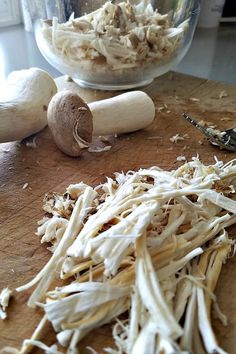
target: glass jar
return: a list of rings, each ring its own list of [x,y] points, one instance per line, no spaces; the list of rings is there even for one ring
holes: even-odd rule
[[[51,65],[64,74],[70,75],[79,85],[99,89],[107,89],[111,90],[126,89],[143,86],[149,83],[156,77],[165,73],[178,64],[187,52],[191,43],[197,22],[200,6],[200,0],[147,0],[123,2],[117,1],[107,2],[102,0],[84,1],[71,1],[64,1],[65,13],[66,18],[74,11],[74,15],[65,24],[61,24],[56,18],[36,25],[36,38],[38,46],[41,52]]]

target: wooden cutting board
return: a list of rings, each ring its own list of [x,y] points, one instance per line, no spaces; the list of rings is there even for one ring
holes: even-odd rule
[[[111,150],[103,153],[90,153],[85,151],[81,158],[70,158],[58,151],[47,128],[36,136],[36,149],[26,145],[33,139],[18,143],[0,144],[0,289],[7,286],[13,289],[29,281],[42,267],[51,255],[44,245],[41,245],[38,238],[35,234],[37,223],[43,216],[42,201],[45,194],[52,191],[63,193],[68,185],[80,181],[93,185],[103,181],[106,176],[112,176],[112,172],[156,165],[168,170],[177,168],[181,163],[176,160],[179,155],[190,159],[198,154],[204,163],[214,163],[214,156],[226,162],[236,157],[236,153],[222,151],[211,145],[198,131],[183,120],[181,113],[186,112],[196,118],[212,122],[220,129],[236,126],[236,87],[226,85],[221,83],[174,73],[169,73],[157,79],[143,90],[151,96],[157,108],[156,118],[153,124],[143,131],[122,136],[115,139]],[[229,320],[229,326],[225,327],[217,321],[213,323],[221,346],[231,354],[236,353],[236,258],[231,258],[223,268],[217,289],[217,296],[221,310],[226,314]],[[26,302],[30,292],[14,295],[8,311],[8,319],[0,322],[0,349],[7,345],[19,348],[23,339],[29,338],[42,315],[40,311],[27,308]],[[85,348],[89,344],[101,353],[103,348],[111,345],[110,326],[104,326],[85,338],[80,346],[82,353],[89,353]],[[119,92],[102,92],[80,88],[72,82],[67,82],[64,77],[56,79],[59,89],[70,88],[77,91],[88,102],[115,95]],[[44,337],[47,343],[55,343],[55,338],[49,324]],[[188,138],[173,144],[169,139],[177,134],[188,134]],[[223,90],[226,97],[221,98]],[[32,353],[41,353],[35,349]],[[232,230],[232,237],[236,229]]]

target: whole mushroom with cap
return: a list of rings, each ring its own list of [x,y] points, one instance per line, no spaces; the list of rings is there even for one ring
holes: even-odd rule
[[[91,144],[93,136],[102,136],[129,133],[142,129],[151,124],[155,117],[155,107],[153,101],[147,94],[142,91],[135,91],[129,92],[110,98],[86,104],[82,98],[76,92],[65,90],[56,94],[52,99],[48,108],[48,124],[56,144],[65,154],[76,157],[81,154],[82,149],[86,148]]]
[[[6,84],[2,87],[0,101],[0,143],[22,140],[42,130],[47,124],[47,114],[48,104],[57,91],[57,87],[52,77],[45,71],[38,68],[31,68],[12,72],[11,72],[8,77]]]

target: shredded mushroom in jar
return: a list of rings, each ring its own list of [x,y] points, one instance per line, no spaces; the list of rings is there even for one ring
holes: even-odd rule
[[[117,71],[136,68],[142,66],[147,66],[151,63],[158,64],[164,64],[173,58],[176,54],[181,45],[185,34],[189,26],[187,19],[177,27],[172,27],[171,21],[168,14],[163,15],[153,9],[150,1],[143,0],[136,5],[132,5],[128,1],[117,4],[113,4],[109,1],[104,4],[101,8],[93,12],[75,19],[73,13],[67,22],[59,24],[56,17],[50,24],[48,20],[42,22],[42,31],[43,37],[51,49],[54,54],[58,55],[71,67],[83,69],[90,68],[100,70],[103,66],[108,70]]]
[[[228,235],[227,228],[236,223],[236,203],[235,199],[236,171],[235,161],[224,164],[216,159],[216,164],[206,166],[196,157],[175,170],[170,172],[155,167],[115,174],[115,179],[107,178],[106,182],[94,188],[82,183],[69,186],[64,196],[50,195],[46,200],[47,218],[43,218],[39,225],[38,234],[43,242],[51,242],[53,254],[50,260],[31,282],[17,289],[22,292],[37,284],[27,304],[32,307],[40,306],[46,314],[30,340],[25,342],[20,354],[28,352],[28,345],[46,346],[39,341],[41,332],[45,323],[49,320],[57,334],[58,343],[64,347],[71,353],[75,353],[77,346],[81,339],[94,329],[112,321],[116,321],[112,332],[117,349],[105,348],[108,353],[146,354],[149,347],[149,353],[175,353],[179,352],[196,353],[226,353],[219,347],[212,328],[210,317],[212,306],[222,323],[226,324],[226,319],[219,309],[214,291],[218,280],[221,268],[234,249],[235,243]],[[55,288],[51,285],[60,272],[61,285]],[[120,314],[126,314],[127,318],[118,319]]]

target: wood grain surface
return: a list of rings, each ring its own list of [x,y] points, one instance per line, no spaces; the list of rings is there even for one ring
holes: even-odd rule
[[[211,145],[207,141],[198,131],[183,120],[181,113],[186,112],[196,118],[212,122],[220,129],[236,126],[236,87],[226,85],[221,83],[174,73],[169,73],[157,79],[143,90],[151,96],[157,108],[156,118],[153,124],[145,130],[115,138],[111,150],[103,153],[90,153],[85,151],[80,158],[69,158],[57,149],[47,128],[36,136],[36,148],[30,147],[28,143],[32,141],[32,137],[20,143],[0,144],[0,285],[0,289],[7,286],[13,289],[32,279],[50,257],[50,253],[35,234],[37,223],[43,216],[42,201],[45,194],[52,191],[62,193],[69,184],[81,181],[93,185],[105,180],[105,176],[112,176],[113,172],[157,165],[168,170],[174,169],[182,163],[175,160],[180,155],[190,159],[198,154],[204,163],[214,163],[214,156],[226,162],[236,157],[236,153],[222,151]],[[228,316],[229,324],[227,328],[215,320],[214,325],[219,342],[225,350],[232,354],[236,352],[236,258],[231,258],[223,268],[217,288],[217,296],[221,310]],[[26,302],[30,292],[20,294],[14,293],[8,312],[8,319],[0,322],[0,349],[7,345],[19,348],[23,339],[29,338],[42,315],[41,311],[27,308]],[[81,353],[88,353],[86,345],[94,347],[99,353],[103,353],[103,348],[112,344],[109,326],[104,326],[86,337],[80,344]],[[72,82],[67,82],[64,77],[56,79],[59,89],[69,88],[77,91],[88,102],[115,95],[119,92],[102,92],[79,88]],[[42,339],[51,344],[55,342],[55,337],[49,324]],[[189,134],[188,138],[173,144],[169,139],[176,134]],[[222,91],[226,91],[227,97],[220,98]],[[233,238],[236,229],[232,229],[231,234]],[[32,353],[41,353],[35,349]],[[27,187],[22,189],[27,182]]]

